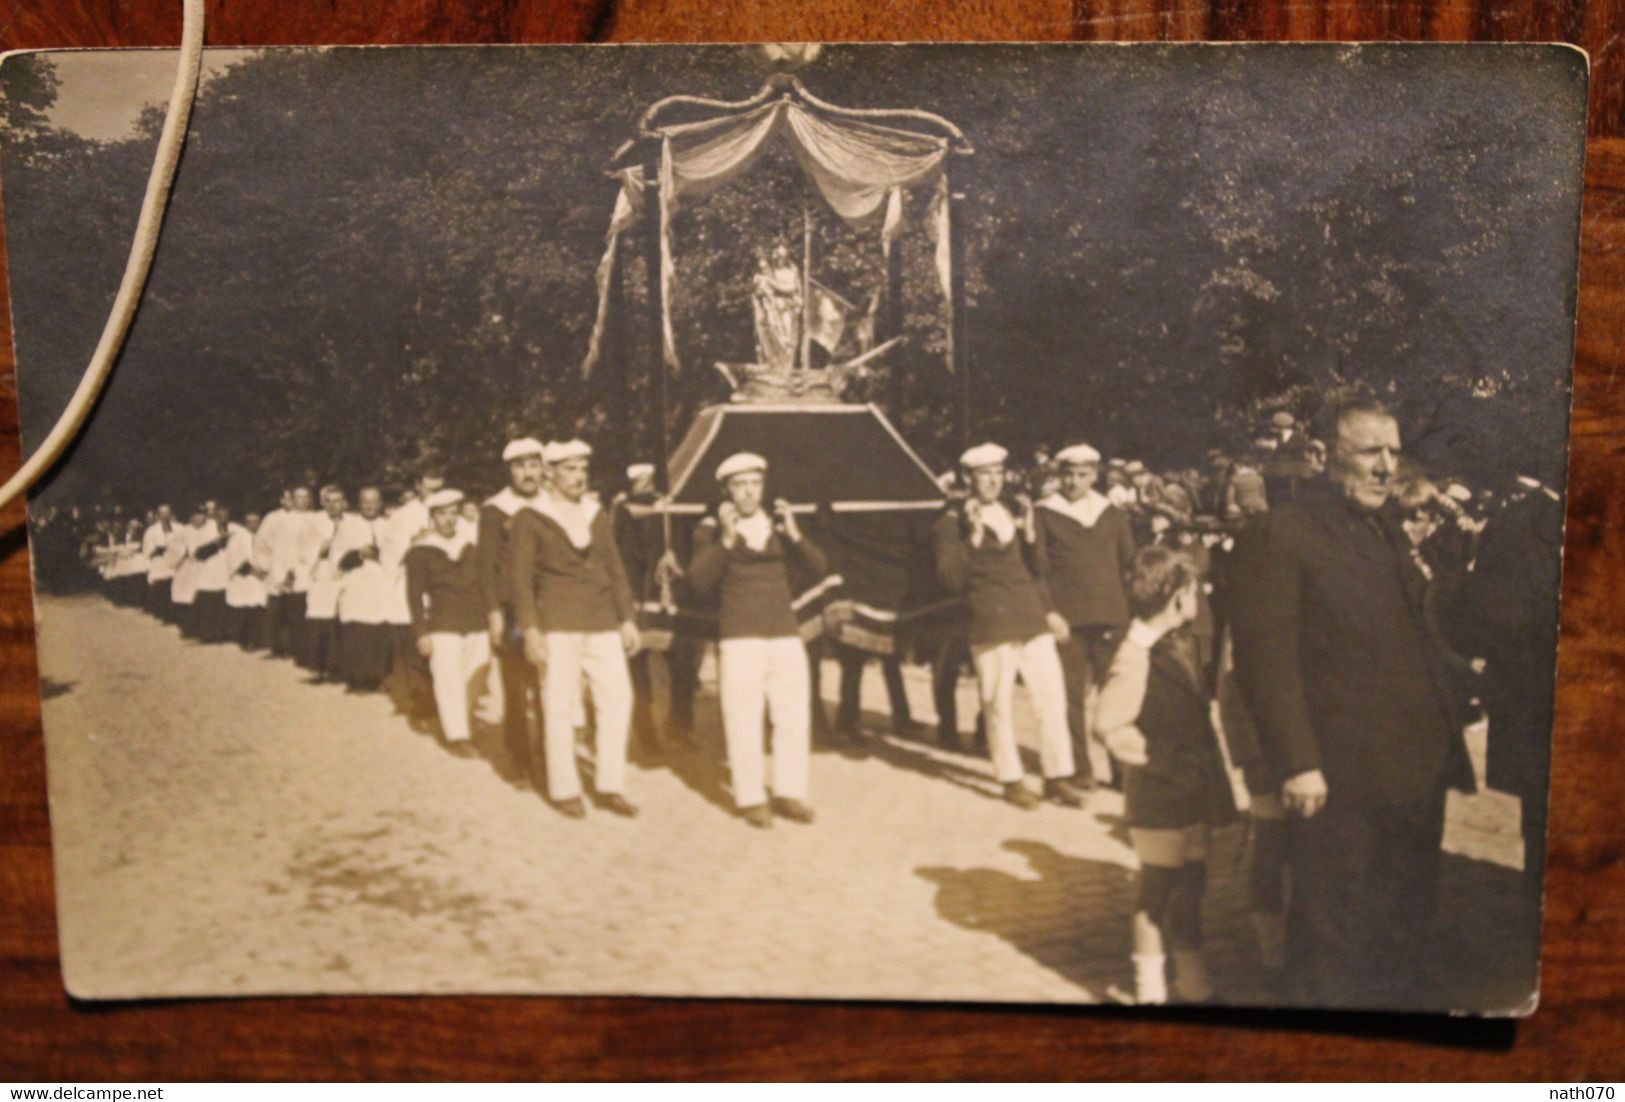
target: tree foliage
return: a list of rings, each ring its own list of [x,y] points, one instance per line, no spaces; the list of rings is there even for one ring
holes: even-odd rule
[[[1553,466],[1566,436],[1584,73],[1569,51],[1319,47],[971,48],[833,46],[802,77],[817,94],[849,106],[922,106],[955,120],[977,147],[952,163],[965,247],[974,432],[1020,446],[1078,438],[1159,463],[1188,463],[1206,446],[1244,441],[1260,413],[1285,404],[1306,415],[1324,387],[1357,383],[1390,396],[1422,458],[1448,472],[1486,478]],[[594,378],[578,374],[596,304],[593,276],[617,185],[604,172],[645,105],[674,92],[743,99],[766,75],[752,50],[712,48],[261,50],[203,87],[152,281],[119,369],[87,435],[50,494],[254,498],[294,477],[404,483],[416,464],[435,459],[471,489],[499,479],[493,458],[510,434],[587,435],[613,458],[649,457],[660,439],[643,238],[629,242],[626,324]],[[153,110],[128,140],[96,143],[49,125],[57,85],[49,54],[11,57],[2,68],[5,209],[26,438],[39,440],[93,349],[121,268],[161,117]],[[678,216],[676,314],[686,372],[671,381],[672,439],[721,386],[709,364],[750,357],[749,278],[756,246],[784,237],[799,251],[805,182],[786,156]],[[927,238],[915,231],[904,240],[906,346],[894,359],[908,408],[896,412],[912,442],[941,463],[956,453],[958,384],[943,371],[943,315]],[[852,232],[814,200],[816,275],[858,303],[882,280],[878,238]]]

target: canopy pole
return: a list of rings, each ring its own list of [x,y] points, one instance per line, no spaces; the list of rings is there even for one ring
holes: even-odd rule
[[[806,182],[804,180],[802,200],[803,232],[802,289],[803,296],[801,335],[798,355],[800,369],[806,370],[811,368],[810,355],[813,299],[812,292],[812,240],[813,236],[811,210]]]
[[[971,414],[973,398],[966,333],[965,287],[963,255],[963,235],[960,230],[963,211],[964,193],[954,191],[950,184],[947,200],[949,208],[947,231],[949,244],[950,284],[951,297],[948,350],[950,371],[958,380],[960,391],[960,434],[962,447],[970,447],[972,427]]]
[[[904,328],[902,239],[901,234],[885,253],[885,279],[876,325],[875,345],[879,346],[885,342],[902,336]],[[907,381],[901,356],[893,356],[889,370],[889,393],[892,424],[900,431],[905,429],[907,389]]]
[[[626,260],[617,246],[612,253],[608,300],[609,325],[606,335],[611,344],[608,405],[613,424],[632,426],[634,368],[631,362],[633,351],[629,319],[627,315]],[[618,468],[624,468],[640,445],[636,432],[615,433],[614,452]]]
[[[647,321],[649,345],[649,361],[657,387],[658,422],[656,435],[658,483],[664,492],[669,492],[669,406],[668,371],[665,363],[664,326],[665,302],[662,276],[662,226],[658,213],[662,200],[658,157],[646,171],[645,216],[642,221],[645,238],[646,280],[648,291]]]

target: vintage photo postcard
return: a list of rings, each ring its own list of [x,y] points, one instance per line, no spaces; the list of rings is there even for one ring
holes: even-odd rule
[[[209,52],[155,268],[119,366],[82,440],[32,501],[29,518],[63,971],[80,998],[351,992],[486,992],[1297,1006],[1519,1016],[1536,1007],[1587,76],[1585,55],[1564,46],[784,45],[687,47],[292,48]],[[36,445],[76,385],[115,291],[173,74],[168,50],[15,53],[0,64],[0,165],[25,445]]]

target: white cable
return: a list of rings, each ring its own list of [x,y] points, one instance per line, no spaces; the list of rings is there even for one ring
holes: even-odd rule
[[[83,426],[103,388],[124,341],[148,277],[182,147],[199,76],[204,39],[204,0],[182,0],[184,17],[182,42],[173,89],[123,277],[96,350],[65,410],[38,449],[0,489],[0,509],[28,491],[61,457]]]

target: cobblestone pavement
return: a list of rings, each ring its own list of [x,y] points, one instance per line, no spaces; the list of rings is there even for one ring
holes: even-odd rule
[[[1090,1002],[1124,997],[1135,866],[1114,793],[1095,794],[1086,810],[1021,811],[999,801],[984,760],[879,735],[861,752],[816,751],[812,767],[817,823],[754,831],[730,814],[714,700],[707,685],[700,708],[701,748],[633,764],[628,785],[640,817],[568,820],[499,770],[496,730],[479,732],[486,759],[455,759],[398,714],[389,698],[311,684],[290,663],[182,640],[173,629],[94,598],[40,598],[39,635],[64,967],[70,991],[83,997],[293,992],[566,992]],[[1491,793],[1452,802],[1440,974],[1463,1006],[1506,1009],[1523,1002],[1516,801]],[[1218,836],[1206,916],[1210,969],[1224,1001],[1268,1000],[1259,979],[1239,870],[1245,831],[1237,825]],[[923,671],[909,671],[911,694],[929,708]],[[864,693],[880,699],[877,670]]]

